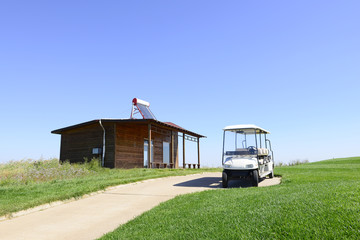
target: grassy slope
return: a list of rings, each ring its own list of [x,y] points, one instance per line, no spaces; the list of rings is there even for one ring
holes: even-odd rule
[[[360,157],[352,158],[338,159],[287,167],[276,168],[276,174],[283,175],[283,181],[281,185],[263,188],[231,189],[214,190],[181,196],[164,203],[106,235],[101,239],[311,239],[360,239]]]
[[[0,216],[6,215],[11,213],[54,201],[68,199],[74,197],[79,197],[89,193],[104,189],[107,187],[122,184],[149,179],[169,176],[193,174],[208,171],[220,171],[216,169],[143,169],[131,169],[127,170],[117,169],[102,169],[99,171],[88,175],[66,179],[59,179],[48,181],[19,183],[7,182],[0,184]]]

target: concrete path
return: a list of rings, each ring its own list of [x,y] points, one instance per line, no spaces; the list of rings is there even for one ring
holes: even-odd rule
[[[0,239],[34,239],[38,240],[45,239],[95,239],[125,223],[133,218],[163,202],[175,197],[177,195],[218,188],[221,186],[221,173],[208,173],[149,180],[143,182],[117,186],[99,194],[75,201],[56,206],[42,211],[35,212],[22,216],[0,222]],[[281,182],[278,178],[262,180],[258,186],[269,185],[273,185]],[[246,182],[240,181],[229,181],[229,187],[247,187]]]

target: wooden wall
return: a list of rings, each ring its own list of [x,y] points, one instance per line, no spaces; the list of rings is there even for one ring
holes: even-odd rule
[[[174,132],[173,130],[174,149],[172,154],[173,154],[174,163],[175,163],[174,167],[177,168],[179,167],[179,161],[178,148],[179,150],[178,143],[178,132]]]
[[[144,167],[144,141],[148,139],[148,124],[130,123],[116,123],[116,134],[115,161],[115,168],[132,168],[137,167],[141,168]],[[151,161],[156,162],[163,162],[163,142],[169,142],[171,147],[171,131],[157,126],[152,126],[152,132],[151,136],[153,143],[154,159]],[[177,148],[177,134],[175,138],[174,144]],[[177,150],[172,152],[177,155]]]
[[[132,123],[121,124],[117,123],[116,126],[115,151],[115,168],[124,168],[143,167],[144,138],[148,137],[147,136],[147,124],[130,124]]]
[[[114,168],[132,168],[136,167],[140,168],[144,167],[144,140],[148,138],[148,127],[147,123],[114,123],[108,122],[103,124],[106,134],[105,167]],[[79,162],[84,162],[84,158],[92,159],[93,157],[97,157],[101,158],[101,155],[92,155],[92,148],[102,148],[103,142],[103,130],[98,122],[91,125],[65,131],[61,133],[61,141],[60,160],[64,161],[68,160],[72,163]],[[174,148],[173,152],[170,149],[170,154],[173,154],[173,159],[175,163],[175,167],[178,167],[178,133],[159,126],[152,126],[152,136],[154,156],[153,162],[163,162],[163,142],[169,142]],[[173,144],[170,142],[173,138]]]
[[[60,161],[64,161],[68,160],[72,163],[80,162],[84,162],[84,158],[88,158],[90,161],[93,157],[97,157],[101,158],[101,155],[92,155],[92,148],[102,148],[103,142],[103,130],[99,124],[93,124],[88,126],[82,127],[64,132],[61,135]],[[105,167],[114,167],[114,137],[115,129],[113,123],[107,123],[103,125],[106,130],[106,140],[105,159],[104,163]]]
[[[115,128],[116,128],[114,123],[103,123],[106,133],[106,142],[105,147],[106,147],[104,163],[104,167],[114,168],[115,167],[114,163],[115,155]]]

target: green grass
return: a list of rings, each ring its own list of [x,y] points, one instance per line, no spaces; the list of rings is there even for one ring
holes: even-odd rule
[[[219,169],[146,169],[141,168],[124,170],[125,169],[108,169],[99,167],[97,161],[92,161],[85,164],[59,164],[57,159],[45,160],[35,161],[31,160],[11,162],[6,164],[0,164],[0,216],[9,215],[14,212],[26,209],[50,202],[69,199],[74,197],[77,198],[89,193],[105,189],[106,187],[129,183],[148,179],[171,176],[193,174],[208,171],[219,171]]]
[[[174,199],[161,204],[101,238],[102,240],[109,239],[360,239],[360,157],[336,159],[319,162],[276,168],[275,174],[282,176],[282,185],[259,188],[238,188],[211,190],[193,194],[179,196]]]

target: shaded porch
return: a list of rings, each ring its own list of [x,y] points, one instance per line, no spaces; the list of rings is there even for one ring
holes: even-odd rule
[[[151,144],[147,144],[147,166],[150,168],[179,168],[179,138],[182,138],[182,168],[201,168],[200,153],[200,138],[205,137],[182,128],[175,124],[169,122],[161,123],[161,126],[159,126],[159,122],[148,122],[148,143],[153,141],[153,134],[163,134],[165,135],[169,133],[164,132],[164,128],[169,130],[171,138],[169,145],[169,154],[170,158],[167,162],[163,156],[163,162],[154,160],[153,148]],[[196,142],[197,151],[197,162],[187,162],[186,155],[186,141],[192,142]]]

